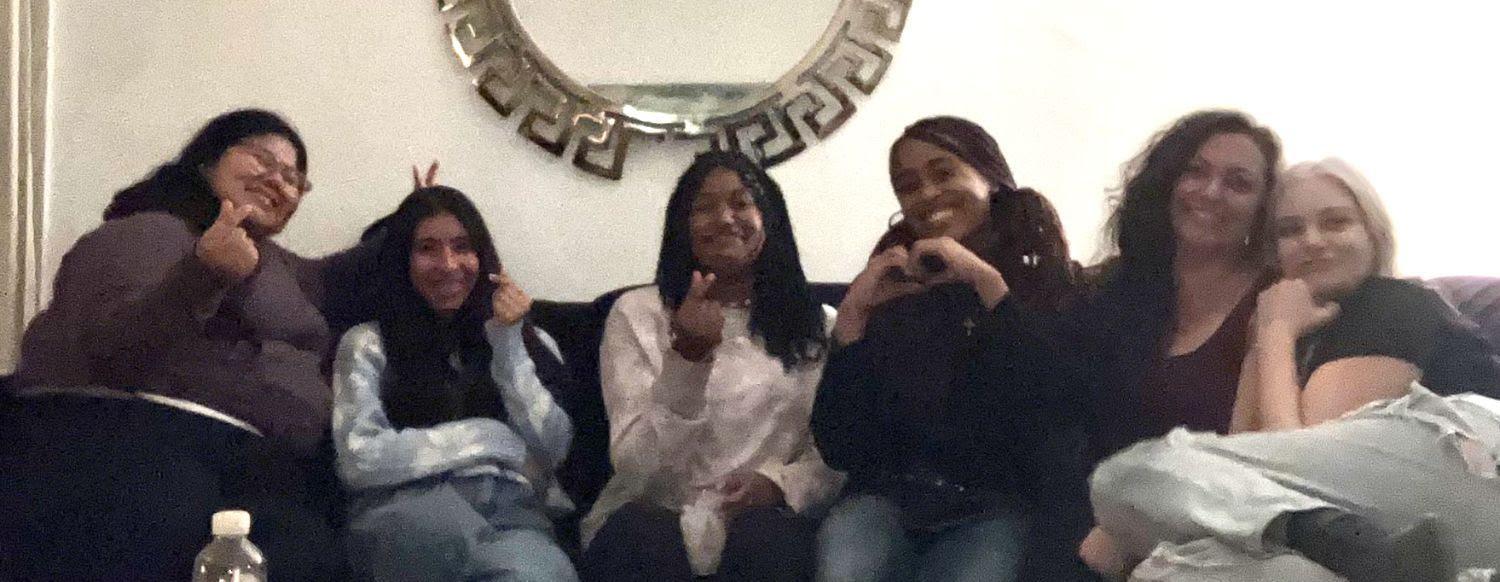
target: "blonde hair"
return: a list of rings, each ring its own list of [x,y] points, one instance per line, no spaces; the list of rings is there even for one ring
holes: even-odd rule
[[[1276,207],[1289,188],[1299,182],[1320,177],[1331,179],[1349,193],[1361,215],[1373,247],[1375,275],[1394,276],[1394,264],[1395,244],[1391,220],[1376,190],[1365,176],[1344,160],[1334,157],[1299,163],[1284,170],[1278,182],[1275,195],[1271,197],[1269,216],[1275,217]],[[1271,228],[1272,220],[1267,220],[1267,228]],[[1268,241],[1274,241],[1274,236],[1267,236]],[[1269,252],[1268,257],[1275,257],[1274,252]]]

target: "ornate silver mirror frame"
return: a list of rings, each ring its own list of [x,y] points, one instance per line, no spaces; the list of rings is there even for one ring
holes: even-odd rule
[[[631,142],[646,138],[656,141],[672,139],[704,140],[713,148],[743,151],[768,167],[790,159],[816,141],[825,139],[855,113],[854,94],[870,95],[882,79],[892,59],[891,48],[898,42],[913,0],[841,0],[830,24],[807,55],[745,106],[700,119],[667,112],[643,111],[606,97],[571,78],[544,55],[522,27],[510,0],[437,0],[454,51],[471,76],[480,95],[503,117],[521,114],[519,133],[553,155],[562,156],[571,149],[573,165],[591,174],[615,180],[620,179]],[[607,23],[600,23],[601,33],[608,33]]]

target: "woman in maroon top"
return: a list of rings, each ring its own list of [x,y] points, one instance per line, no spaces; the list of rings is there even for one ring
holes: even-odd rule
[[[1158,436],[1179,425],[1198,430],[1228,432],[1239,370],[1246,346],[1246,332],[1257,292],[1268,282],[1257,253],[1268,193],[1273,186],[1281,158],[1278,137],[1241,112],[1212,110],[1188,114],[1157,135],[1127,168],[1124,187],[1107,228],[1117,255],[1103,265],[1100,292],[1079,325],[1089,325],[1097,361],[1092,363],[1097,409],[1093,451],[1098,459],[1142,439]]]

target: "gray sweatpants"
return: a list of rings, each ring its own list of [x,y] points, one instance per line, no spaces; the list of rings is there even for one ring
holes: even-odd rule
[[[1252,560],[1273,560],[1286,553],[1278,517],[1288,512],[1324,507],[1338,507],[1366,515],[1392,530],[1409,526],[1428,514],[1436,518],[1440,538],[1452,557],[1448,570],[1500,567],[1500,481],[1494,477],[1500,453],[1500,402],[1471,395],[1441,398],[1416,385],[1407,397],[1371,404],[1340,419],[1302,430],[1225,436],[1176,430],[1164,437],[1136,445],[1103,462],[1090,479],[1096,520],[1130,555],[1147,556],[1165,542],[1167,549],[1212,538],[1212,552],[1201,542],[1187,547],[1222,563],[1227,551]]]

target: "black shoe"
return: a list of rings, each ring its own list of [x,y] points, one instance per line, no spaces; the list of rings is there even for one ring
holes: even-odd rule
[[[1446,559],[1433,521],[1430,516],[1399,532],[1388,532],[1366,517],[1339,508],[1322,508],[1289,514],[1287,521],[1287,546],[1320,565],[1352,582],[1429,582],[1451,577],[1442,573]]]

